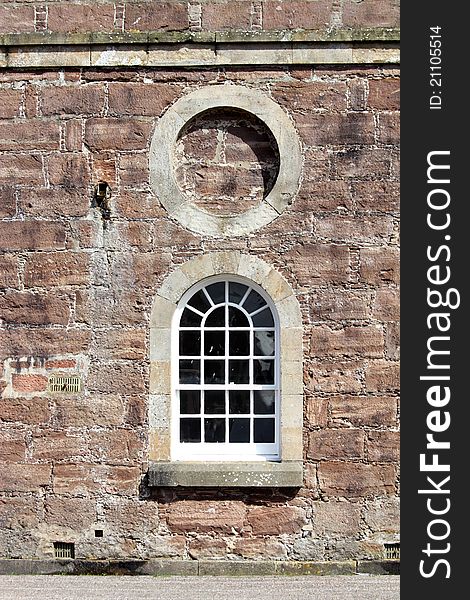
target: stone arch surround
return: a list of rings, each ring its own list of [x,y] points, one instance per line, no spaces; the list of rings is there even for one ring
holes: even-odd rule
[[[169,275],[157,293],[152,306],[150,325],[150,362],[149,433],[150,444],[149,455],[150,462],[149,484],[155,486],[195,485],[199,486],[230,485],[245,486],[294,487],[302,485],[302,433],[303,415],[302,322],[299,304],[290,286],[280,273],[261,259],[235,251],[209,253],[189,260]],[[241,276],[256,283],[271,297],[278,313],[281,335],[280,343],[281,389],[281,462],[189,463],[172,461],[170,432],[171,414],[171,366],[172,350],[171,345],[173,320],[178,303],[185,292],[196,283],[208,277],[221,274]]]

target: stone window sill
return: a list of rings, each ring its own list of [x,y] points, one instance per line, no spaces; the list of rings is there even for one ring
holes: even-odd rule
[[[150,463],[148,474],[148,486],[153,487],[174,487],[178,486],[191,487],[301,487],[303,483],[302,461],[269,462],[156,462]]]

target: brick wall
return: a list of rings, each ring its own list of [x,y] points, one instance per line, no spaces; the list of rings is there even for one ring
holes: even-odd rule
[[[286,29],[327,29],[331,27],[357,28],[380,27],[399,27],[399,0],[311,0],[239,0],[227,2],[223,0],[193,0],[186,2],[179,0],[131,0],[114,2],[107,0],[96,2],[89,0],[46,0],[36,3],[26,0],[8,0],[0,4],[0,33],[26,33],[39,32],[62,33],[77,33],[90,31],[109,32],[160,30],[165,31],[221,31],[233,29],[256,31]]]
[[[77,557],[123,557],[344,559],[382,557],[383,542],[396,541],[398,529],[398,124],[398,72],[393,68],[278,68],[168,71],[163,69],[67,70],[0,73],[0,382],[0,432],[2,439],[0,466],[0,555],[10,557],[48,557],[54,540],[75,542]],[[305,486],[297,492],[209,490],[205,492],[149,491],[142,480],[147,468],[148,444],[147,396],[149,365],[148,337],[150,306],[158,287],[175,266],[201,253],[235,248],[263,259],[286,276],[301,305],[304,323],[305,443]],[[179,97],[198,86],[231,82],[260,89],[287,110],[302,140],[305,164],[300,192],[286,211],[268,226],[248,236],[219,240],[192,233],[169,218],[149,189],[148,163],[150,136],[156,119]],[[51,373],[81,375],[82,391],[77,394],[48,393],[47,382]],[[198,134],[188,146],[200,160],[213,161],[214,139],[227,128],[215,123],[211,135]],[[250,152],[259,140],[238,125],[230,133],[237,152]],[[109,219],[93,201],[94,185],[101,180],[110,184]],[[240,168],[236,175],[237,186],[252,188],[252,170]],[[344,2],[344,15],[366,10],[367,3]],[[204,2],[203,19],[221,19],[209,2]],[[1,10],[32,11],[31,4],[15,2]],[[61,2],[49,3],[49,17],[64,9]],[[262,2],[265,16],[280,2]],[[243,16],[244,1],[228,7]],[[213,177],[206,175],[205,182],[214,195]],[[104,529],[104,538],[94,538],[94,529]],[[127,15],[138,6],[129,2]]]

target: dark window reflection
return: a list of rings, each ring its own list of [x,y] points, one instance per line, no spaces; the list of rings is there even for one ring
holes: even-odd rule
[[[205,331],[204,351],[205,355],[212,356],[225,356],[225,331]]]
[[[274,331],[254,331],[254,354],[260,356],[273,356],[275,347],[275,336]]]
[[[254,443],[274,443],[275,439],[274,419],[266,418],[261,419],[254,419]]]
[[[201,347],[201,331],[180,331],[179,338],[180,350],[179,348],[180,355],[189,356],[199,356]]]
[[[249,333],[248,331],[237,331],[235,332],[230,332],[229,337],[229,354],[232,356],[246,356],[250,354]]]
[[[192,418],[182,418],[180,421],[180,442],[185,443],[194,443],[201,442],[201,420]]]
[[[274,327],[274,322],[273,317],[270,309],[267,307],[266,309],[257,314],[252,317],[253,321],[253,325],[256,327]]]
[[[205,360],[204,365],[204,382],[207,384],[225,384],[225,361],[221,360]]]
[[[204,412],[207,414],[225,414],[225,390],[216,390],[214,391],[205,391],[204,398]]]
[[[219,304],[225,301],[225,282],[220,282],[209,285],[206,289],[214,303],[215,304]]]
[[[191,306],[199,310],[200,312],[205,313],[211,306],[209,301],[203,291],[202,289],[192,297],[188,303]]]
[[[238,443],[249,443],[250,439],[250,418],[229,418],[229,442]]]
[[[229,392],[229,412],[232,414],[250,414],[250,390],[235,390]]]
[[[237,384],[244,384],[249,383],[249,360],[229,360],[229,382]]]
[[[216,308],[208,317],[205,324],[206,327],[225,327],[225,306],[221,306],[223,307]]]
[[[258,390],[254,392],[254,414],[275,414],[275,392],[270,390]]]
[[[180,412],[183,414],[196,414],[200,413],[201,403],[199,390],[180,390],[179,397],[180,395]]]
[[[229,285],[229,301],[234,303],[239,304],[246,292],[248,288],[247,286],[240,283],[232,282]]]
[[[207,418],[204,420],[205,442],[212,443],[221,443],[225,441],[225,418]]]
[[[229,306],[229,327],[249,327],[249,322],[245,314],[235,307]]]
[[[274,360],[254,360],[254,384],[274,384]]]
[[[266,302],[258,292],[252,290],[249,295],[245,301],[243,305],[244,309],[250,314],[261,308],[261,307],[266,305]]]
[[[200,384],[200,360],[192,360],[180,360],[180,364],[179,375],[180,383],[190,384],[191,383]]]
[[[183,327],[197,327],[201,325],[202,317],[191,310],[187,308],[185,308],[182,314],[180,325]]]

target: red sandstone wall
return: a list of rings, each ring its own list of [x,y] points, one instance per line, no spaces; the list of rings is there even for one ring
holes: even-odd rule
[[[0,385],[3,392],[0,402],[0,555],[11,557],[50,557],[54,540],[75,541],[78,557],[215,557],[326,559],[381,557],[383,541],[395,541],[398,527],[398,235],[398,71],[385,68],[176,71],[162,70],[0,72]],[[301,304],[305,330],[305,485],[296,495],[221,491],[192,494],[149,492],[141,482],[147,462],[148,317],[152,300],[163,279],[177,265],[198,254],[219,249],[236,249],[261,257],[287,277]],[[288,111],[302,140],[305,163],[301,188],[296,200],[275,222],[248,236],[220,241],[193,234],[170,219],[150,192],[147,161],[150,136],[156,118],[178,97],[197,86],[228,81],[261,89]],[[83,377],[83,393],[71,395],[48,394],[45,387],[50,372],[78,373]],[[91,206],[93,184],[104,178],[111,187],[111,219],[105,228],[100,210]],[[1,10],[33,11],[29,3],[10,3]],[[343,3],[360,11],[368,4]],[[94,529],[104,529],[104,538],[94,538]],[[50,15],[62,4],[49,2]]]
[[[176,31],[220,31],[232,29],[250,30],[303,29],[325,29],[331,26],[348,28],[365,27],[399,27],[399,0],[264,0],[207,0],[184,2],[177,0],[134,0],[115,2],[104,0],[100,3],[89,0],[76,1],[56,0],[45,0],[34,4],[29,0],[1,0],[0,5],[0,33],[26,33],[35,32],[74,33],[90,31],[108,32],[157,30]]]

